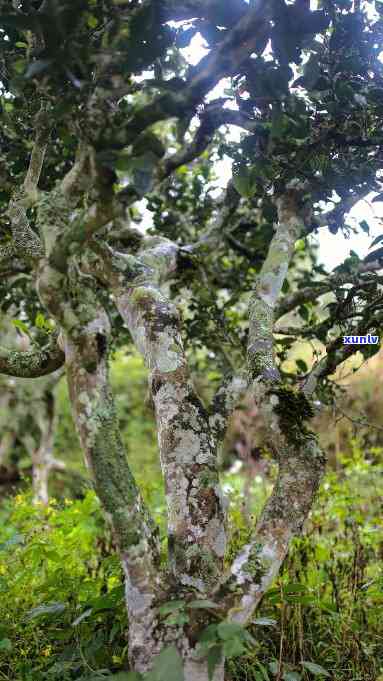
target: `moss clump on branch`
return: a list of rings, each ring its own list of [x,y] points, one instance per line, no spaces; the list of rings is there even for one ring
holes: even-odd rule
[[[278,402],[274,408],[275,413],[278,415],[281,429],[286,438],[294,445],[300,445],[305,438],[310,434],[304,423],[307,420],[312,418],[315,413],[307,397],[301,391],[288,387],[283,386],[269,390],[270,393],[278,397]]]

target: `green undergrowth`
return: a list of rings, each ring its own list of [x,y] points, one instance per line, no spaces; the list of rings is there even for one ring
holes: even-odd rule
[[[337,471],[328,471],[303,537],[295,541],[281,574],[267,594],[249,629],[253,639],[244,655],[241,646],[233,647],[233,655],[227,665],[228,678],[234,681],[302,681],[330,679],[334,681],[377,681],[383,673],[383,579],[382,575],[383,539],[381,504],[383,493],[383,451],[377,448],[362,452],[354,442],[349,456],[340,458]],[[82,500],[52,500],[48,508],[32,506],[28,492],[9,498],[0,510],[0,678],[9,681],[93,681],[114,676],[127,668],[127,626],[121,570],[110,532],[103,521],[98,502],[90,490]],[[226,492],[232,497],[229,560],[249,538],[249,522],[243,512],[243,496],[239,475],[225,477]],[[254,523],[268,491],[257,478],[250,487]]]

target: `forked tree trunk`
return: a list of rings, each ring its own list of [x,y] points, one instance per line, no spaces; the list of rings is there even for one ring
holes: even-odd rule
[[[62,329],[70,398],[76,425],[96,490],[118,541],[126,587],[126,604],[129,621],[129,658],[132,669],[142,673],[150,670],[157,654],[166,646],[175,646],[184,663],[185,681],[209,681],[207,661],[197,658],[195,640],[211,620],[208,614],[197,615],[195,627],[166,623],[157,608],[166,601],[212,598],[222,609],[223,618],[247,626],[263,595],[279,571],[292,537],[300,531],[311,507],[323,469],[323,458],[315,439],[303,423],[312,413],[306,395],[283,386],[275,361],[273,343],[274,310],[302,224],[297,207],[298,194],[294,188],[278,203],[279,224],[250,302],[249,321],[248,374],[245,382],[238,374],[222,384],[209,408],[204,407],[192,388],[182,344],[178,310],[164,294],[160,286],[177,267],[177,246],[165,239],[149,239],[136,257],[117,253],[98,243],[91,257],[88,253],[80,267],[108,287],[150,371],[150,386],[156,414],[160,454],[168,505],[169,558],[165,565],[161,565],[158,532],[134,480],[121,439],[108,374],[108,352],[110,324],[92,286],[68,290],[66,265],[61,253],[42,262],[39,273],[39,291],[41,299]],[[241,551],[226,574],[222,574],[225,549],[225,505],[219,488],[217,450],[224,436],[228,419],[245,387],[249,387],[264,415],[270,437],[270,448],[279,464],[279,478],[250,541]],[[54,249],[55,212],[54,205],[43,208],[41,226],[48,232],[47,250]],[[56,190],[62,216],[71,210],[71,203]],[[214,681],[224,681],[224,661],[215,670]]]

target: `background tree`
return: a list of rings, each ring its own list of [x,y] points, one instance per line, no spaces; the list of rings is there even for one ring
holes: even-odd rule
[[[352,255],[338,271],[324,278],[321,269],[294,270],[290,291],[285,281],[310,233],[322,227],[347,232],[345,217],[352,206],[370,191],[380,191],[382,71],[379,55],[382,27],[381,14],[368,14],[374,3],[324,2],[314,11],[307,2],[228,2],[151,2],[84,0],[80,2],[2,2],[2,191],[1,196],[4,280],[15,283],[2,301],[21,305],[31,325],[39,312],[54,321],[60,338],[24,353],[1,350],[0,371],[26,379],[48,374],[65,364],[74,419],[99,498],[113,526],[125,575],[131,669],[147,673],[164,645],[156,669],[165,664],[194,681],[223,678],[224,652],[229,656],[231,642],[247,636],[243,630],[286,556],[291,538],[300,532],[309,512],[324,469],[324,456],[307,422],[314,414],[313,395],[330,402],[332,393],[328,376],[356,350],[370,357],[379,347],[342,345],[342,334],[379,334],[382,319],[381,248],[376,249],[362,264]],[[168,553],[166,565],[161,565],[157,529],[134,481],[123,447],[109,383],[108,365],[112,334],[124,333],[121,321],[148,366],[168,508]],[[268,449],[279,465],[279,478],[249,541],[225,572],[225,504],[219,487],[218,454],[232,409],[249,389],[266,423]],[[327,351],[309,372],[302,362],[294,374],[283,371],[282,361],[296,334],[323,341]],[[188,367],[198,370],[199,347],[211,361],[211,367],[224,376],[209,404],[203,404],[194,387]],[[213,159],[225,153],[233,160],[233,177],[220,200],[212,202],[206,190]],[[145,196],[154,215],[154,229],[147,235],[131,227],[132,205]],[[199,31],[210,47],[197,66],[187,67],[178,52]],[[160,607],[181,599],[191,611],[187,619],[162,620]],[[238,144],[221,141],[216,131],[224,124],[238,125],[245,132]],[[297,308],[303,320],[298,330],[275,325],[283,315]],[[223,77],[232,78],[226,97],[207,101],[207,95]],[[333,291],[337,300],[319,315],[320,295]],[[324,211],[321,204],[335,203],[334,208]],[[198,639],[210,623],[208,638]]]

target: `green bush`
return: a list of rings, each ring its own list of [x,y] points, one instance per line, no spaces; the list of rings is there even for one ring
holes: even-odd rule
[[[266,595],[250,631],[255,640],[250,651],[229,661],[228,672],[233,681],[277,681],[292,681],[329,678],[335,681],[376,681],[383,672],[383,590],[381,567],[383,552],[381,501],[383,493],[383,451],[375,448],[363,455],[354,441],[351,455],[340,459],[338,471],[328,471],[303,537],[295,541],[281,575]],[[51,502],[48,508],[32,506],[29,493],[7,500],[0,513],[0,678],[9,681],[67,681],[76,679],[96,681],[127,667],[126,620],[121,570],[110,533],[104,522],[95,495],[89,491],[83,500]],[[238,474],[225,474],[223,482],[233,503],[229,522],[230,542],[228,554],[232,556],[248,538],[250,529],[242,514],[242,481]],[[254,517],[258,515],[265,495],[270,491],[270,483],[263,485],[255,478],[252,488],[252,508]],[[163,522],[164,510],[155,494],[149,495],[152,507]]]

